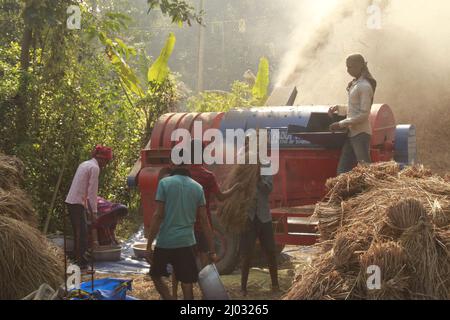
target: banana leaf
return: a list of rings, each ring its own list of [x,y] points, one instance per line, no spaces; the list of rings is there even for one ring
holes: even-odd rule
[[[148,78],[147,76],[149,82],[154,82],[161,83],[165,81],[169,73],[168,61],[173,51],[176,42],[176,38],[174,34],[170,33],[165,45],[160,54],[160,55],[150,68],[149,67],[148,74]]]
[[[269,62],[267,58],[263,57],[260,60],[258,72],[255,83],[254,87],[252,88],[252,92],[253,98],[259,103],[263,105],[268,96],[269,78]]]

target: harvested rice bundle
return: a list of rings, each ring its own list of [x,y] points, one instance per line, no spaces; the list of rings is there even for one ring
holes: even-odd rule
[[[412,198],[408,198],[394,203],[387,208],[385,220],[386,224],[380,232],[383,234],[389,235],[397,239],[408,229],[418,225],[421,220],[426,218],[426,211],[424,207],[421,202],[416,199]]]
[[[260,167],[257,165],[235,165],[232,169],[225,183],[227,187],[231,187],[237,183],[241,183],[242,188],[240,192],[235,193],[222,204],[218,211],[218,216],[226,231],[231,232],[240,233],[245,229],[247,222],[247,213],[254,203],[253,199],[254,199],[260,172]]]
[[[372,182],[379,180],[389,179],[397,175],[400,170],[400,168],[398,164],[394,162],[390,162],[386,163],[381,163],[370,165],[359,165],[350,172],[342,174],[337,177],[329,179],[326,183],[326,186],[329,191],[327,197],[330,202],[338,202],[342,200],[345,200],[358,194],[372,187]]]
[[[404,249],[396,242],[387,242],[383,243],[374,243],[360,258],[361,270],[358,279],[357,291],[361,298],[366,298],[378,300],[399,299],[409,299],[409,294],[408,290],[409,278],[407,272],[408,259]],[[368,277],[370,276],[367,272],[371,266],[375,266],[379,268],[381,278],[380,289],[369,289],[368,282],[371,282]]]
[[[0,154],[0,188],[7,190],[18,187],[21,182],[23,178],[23,173],[24,169],[23,164],[18,158],[5,156]]]
[[[334,233],[341,225],[341,219],[343,212],[341,206],[333,203],[318,203],[315,209],[314,216],[318,218],[320,222],[318,227],[320,234],[321,240],[324,241],[334,238]]]
[[[431,212],[432,220],[435,226],[439,228],[446,227],[450,226],[450,206],[447,205],[436,199],[435,199],[433,203],[431,208]]]
[[[38,218],[36,213],[32,205],[31,201],[25,192],[18,188],[7,191],[0,189],[0,215],[7,216],[17,220],[25,222],[34,227],[38,227]]]
[[[0,300],[13,299],[20,299],[36,290],[45,282],[55,289],[63,283],[63,277],[64,271],[62,253],[55,247],[36,229],[25,223],[4,216],[0,216],[0,289]]]
[[[358,269],[359,263],[359,257],[363,252],[367,251],[371,244],[372,239],[367,230],[363,225],[355,225],[353,230],[339,233],[336,237],[333,248],[332,247],[333,262],[336,268],[346,271]]]
[[[328,252],[315,260],[299,274],[297,279],[286,295],[282,298],[285,300],[329,300],[346,299],[350,294],[353,286],[356,280],[356,275],[346,275],[334,269],[332,252]]]
[[[19,173],[22,178],[25,170],[25,166],[24,164],[18,157],[14,156],[8,156],[0,153],[0,162],[3,162],[8,164],[16,168],[16,169]]]
[[[419,178],[425,178],[432,177],[433,175],[432,171],[430,169],[426,169],[424,165],[413,165],[415,166],[410,166],[400,172],[400,176],[402,177]]]
[[[436,229],[435,232],[436,236],[437,248],[439,260],[438,259],[439,267],[439,271],[440,271],[443,289],[447,292],[447,298],[445,299],[450,299],[450,228],[445,229]]]
[[[402,234],[400,241],[409,259],[409,265],[412,270],[411,274],[415,276],[410,281],[409,287],[412,293],[412,298],[417,299],[446,299],[448,294],[447,290],[444,284],[444,280],[441,275],[443,270],[440,269],[439,256],[436,237],[434,232],[434,228],[429,217],[425,213],[420,219],[416,226],[411,227]]]

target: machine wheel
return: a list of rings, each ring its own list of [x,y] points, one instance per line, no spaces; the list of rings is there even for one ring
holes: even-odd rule
[[[234,234],[226,233],[218,218],[214,212],[212,215],[212,226],[214,231],[216,250],[216,252],[220,260],[216,265],[218,270],[221,275],[228,274],[232,273],[236,267],[239,257],[238,253],[239,249],[239,236]]]

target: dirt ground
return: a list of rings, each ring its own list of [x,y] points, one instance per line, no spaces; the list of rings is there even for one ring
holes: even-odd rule
[[[310,248],[290,246],[286,247],[280,258],[279,272],[280,292],[271,292],[271,283],[268,269],[261,267],[252,268],[249,276],[248,289],[248,295],[244,298],[240,292],[240,270],[237,268],[233,274],[221,276],[221,279],[232,300],[279,300],[289,289],[295,277],[296,272],[300,272],[303,267],[309,263],[315,252]],[[160,297],[148,275],[96,274],[96,278],[103,278],[107,277],[133,280],[132,286],[133,290],[128,294],[142,300],[159,300]],[[201,300],[201,292],[197,284],[194,288],[195,300]],[[170,279],[166,280],[170,289],[171,287]],[[179,292],[179,298],[182,296],[180,287]],[[90,279],[82,279],[87,281]]]

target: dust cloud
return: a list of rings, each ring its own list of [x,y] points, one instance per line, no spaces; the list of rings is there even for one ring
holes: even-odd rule
[[[411,123],[417,126],[419,157],[420,161],[440,173],[450,171],[450,2],[446,0],[384,0],[380,1],[364,0],[300,0],[298,6],[298,27],[290,36],[290,49],[286,52],[276,79],[277,85],[296,85],[299,90],[298,104],[346,104],[347,96],[345,88],[351,77],[346,73],[345,60],[349,54],[357,52],[363,54],[369,63],[369,69],[379,83],[374,103],[387,103],[392,107],[398,123]],[[368,12],[370,5],[375,5],[380,9],[381,29],[369,28],[368,22],[376,18],[374,11]]]

